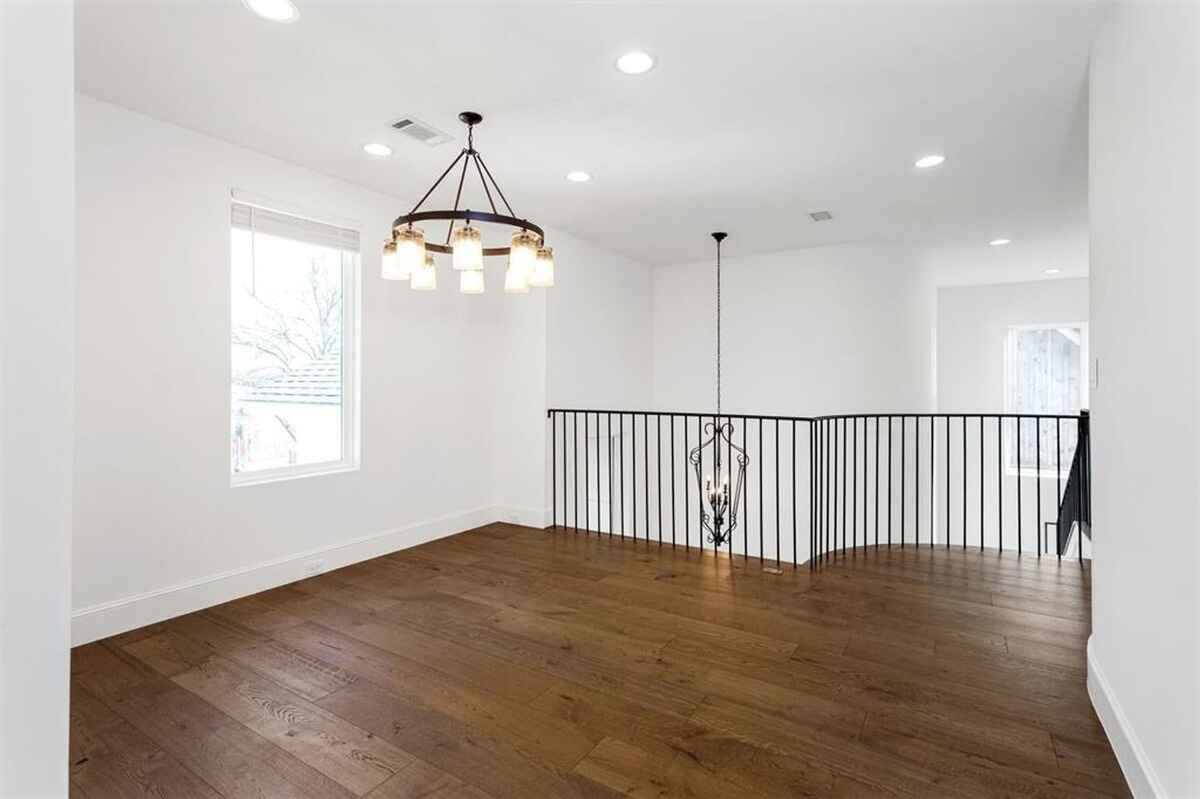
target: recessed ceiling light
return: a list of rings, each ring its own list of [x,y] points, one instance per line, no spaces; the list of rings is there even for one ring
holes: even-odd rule
[[[1062,269],[1056,268],[1048,268],[1044,270],[1044,275],[1056,275],[1060,273]]]
[[[260,17],[274,22],[289,23],[295,21],[300,16],[297,7],[289,0],[242,0],[243,4],[251,11]]]
[[[634,75],[646,73],[652,69],[655,63],[654,58],[650,55],[642,51],[633,51],[623,55],[617,59],[616,64],[617,67],[622,73]]]
[[[393,151],[391,147],[385,144],[372,142],[364,145],[363,150],[369,155],[377,157],[387,157],[392,155]]]
[[[571,182],[581,183],[590,181],[591,177],[589,173],[580,170],[576,170],[568,173],[567,172],[566,179]]]
[[[989,245],[995,247],[1007,245],[1011,243],[1011,240],[1007,238],[997,238],[989,241]]]
[[[946,160],[944,155],[936,154],[930,154],[922,157],[915,161],[915,167],[923,169],[934,167],[942,164]]]

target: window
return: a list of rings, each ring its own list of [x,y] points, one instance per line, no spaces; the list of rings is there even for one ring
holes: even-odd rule
[[[1042,414],[1077,414],[1086,404],[1087,326],[1083,323],[1009,327],[1006,350],[1006,410],[1011,413]],[[1012,435],[1006,438],[1006,454],[1008,469],[1018,469],[1018,459],[1022,471],[1035,471],[1039,454],[1043,470],[1053,476],[1057,464],[1061,461],[1063,472],[1068,470],[1076,447],[1077,425],[1065,419],[1060,426],[1043,420],[1040,426],[1032,420],[1023,420],[1017,446],[1012,445]]]
[[[359,248],[357,232],[239,202],[233,202],[231,232],[231,472],[234,485],[355,468],[357,464],[355,321]]]

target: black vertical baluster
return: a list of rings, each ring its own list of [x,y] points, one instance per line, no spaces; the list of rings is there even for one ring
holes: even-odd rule
[[[830,492],[831,488],[830,471],[830,423],[828,419],[822,421],[823,456],[822,475],[823,527],[823,551],[828,554],[832,553],[830,530]]]
[[[982,414],[979,417],[979,439],[980,449],[979,456],[980,476],[979,474],[980,484],[979,498],[980,506],[980,551],[982,552],[984,548],[984,531],[985,521],[984,498],[985,473],[984,452],[984,418]]]
[[[912,545],[920,548],[920,416],[913,416],[912,447]]]
[[[825,553],[824,540],[824,466],[823,459],[824,437],[824,422],[818,418],[814,423],[816,442],[815,467],[814,477],[816,485],[816,537],[818,550],[823,562]]]
[[[749,481],[751,470],[747,469],[745,476],[746,483],[742,497],[743,517],[743,539],[744,553],[743,551],[744,562],[748,561],[749,554],[748,541],[749,530],[748,519],[749,495]],[[742,421],[743,431],[743,443],[742,450],[748,454],[748,437],[749,419],[744,417]]]
[[[589,488],[589,445],[588,443],[589,415],[585,410],[584,415],[584,476],[585,474],[584,487],[585,528],[585,533],[590,532],[590,504],[588,496]]]
[[[763,499],[763,486],[765,482],[763,458],[764,449],[763,446],[763,421],[761,417],[758,420],[759,448],[759,464],[760,480],[759,484],[760,512],[759,521],[760,543],[759,553],[760,567],[762,563],[764,555],[764,523],[765,517]]]
[[[552,459],[551,463],[552,479],[552,527],[557,529],[557,426],[555,420],[555,415],[553,411],[550,414],[552,433]]]
[[[961,422],[962,428],[962,528],[962,546],[965,551],[967,544],[967,417],[964,415]]]
[[[1018,532],[1018,553],[1021,554],[1023,547],[1023,519],[1022,506],[1021,443],[1021,418],[1018,414],[1016,417],[1016,432],[1015,439],[1017,466],[1017,474],[1016,478],[1017,488],[1017,510]]]
[[[618,413],[619,425],[619,445],[620,467],[620,487],[619,492],[621,516],[621,537],[625,537],[625,522],[624,489],[625,485],[624,476],[624,467],[625,463],[624,454],[624,413]]]
[[[793,559],[793,567],[798,566],[797,540],[797,481],[796,477],[797,465],[797,455],[796,448],[797,444],[796,429],[796,419],[791,419],[792,445],[792,493],[793,547],[792,551]]]
[[[562,459],[563,489],[563,527],[566,527],[567,521],[567,492],[568,488],[567,465],[567,414],[563,412],[558,414],[561,419],[562,425],[562,437],[564,445],[564,450]]]
[[[839,522],[840,550],[844,556],[846,549],[847,527],[847,452],[848,438],[845,421],[843,417],[835,422],[839,456],[839,464],[835,467],[838,471],[838,487],[840,491],[840,517]]]
[[[1060,517],[1059,508],[1062,502],[1061,475],[1061,417],[1056,417],[1055,421],[1056,427],[1056,499],[1054,504],[1055,508],[1056,548],[1057,557],[1061,561],[1062,554],[1061,541],[1061,536],[1057,521]]]
[[[1035,465],[1036,511],[1038,550],[1039,559],[1043,553],[1043,541],[1044,529],[1042,523],[1041,473],[1041,455],[1040,440],[1041,416],[1035,416],[1035,448],[1036,456]]]
[[[602,533],[603,527],[601,504],[602,483],[601,470],[601,464],[602,460],[601,455],[600,436],[601,428],[600,415],[597,411],[595,428],[597,437],[596,456],[596,467],[597,489],[596,497],[597,501],[597,524],[596,531],[598,536]]]
[[[824,420],[817,420],[816,425],[818,441],[817,460],[817,506],[818,540],[822,561],[824,561],[827,549],[826,532],[825,493],[826,475],[825,460],[826,433]]]
[[[831,451],[830,501],[831,525],[832,538],[831,538],[832,549],[840,554],[838,522],[838,475],[839,439],[838,420],[834,418],[829,420]]]
[[[888,415],[888,435],[887,458],[888,456],[887,483],[888,525],[887,529],[888,547],[891,548],[892,542],[893,505],[892,500],[892,475],[893,457],[892,452],[893,426],[893,417]]]
[[[699,547],[703,552],[704,538],[704,529],[703,525],[704,507],[705,500],[704,495],[705,488],[704,483],[703,456],[703,446],[704,442],[703,433],[703,418],[701,415],[697,421],[699,456],[698,485],[698,496],[700,501],[699,508],[699,520],[698,525]]]
[[[901,423],[901,484],[900,488],[901,498],[900,541],[900,546],[903,548],[905,544],[906,514],[906,425],[907,417],[903,415],[900,417]]]
[[[929,511],[930,521],[930,532],[929,543],[931,550],[934,546],[935,532],[935,487],[936,479],[935,475],[936,463],[935,424],[935,416],[930,415],[929,419],[930,423],[929,447],[930,457],[930,481],[929,485],[930,495]]]
[[[614,523],[612,518],[613,512],[613,493],[612,484],[614,476],[613,459],[613,442],[611,421],[611,412],[606,414],[607,420],[607,438],[608,460],[607,476],[608,478],[608,503],[609,519],[608,532],[610,539],[614,531]]]
[[[879,467],[880,445],[880,416],[875,416],[875,447],[874,470],[874,517],[874,543],[877,549],[879,545],[879,497],[880,493],[879,488]]]
[[[670,441],[671,441],[669,466],[671,475],[671,519],[672,523],[671,534],[672,548],[674,549],[676,545],[676,469],[675,446],[675,417],[673,413],[670,416]]]
[[[637,541],[636,510],[636,498],[637,494],[636,489],[636,422],[637,414],[631,414],[631,457],[630,461],[631,471],[631,479],[630,484],[631,490],[632,508],[633,512],[630,516],[632,524],[633,539]]]
[[[731,493],[736,489],[734,481],[734,463],[732,453],[732,438],[734,434],[734,429],[729,417],[726,417],[726,423],[731,427],[726,441],[727,447],[726,469],[727,467],[727,484]],[[728,551],[730,560],[732,563],[733,555],[732,549],[733,545],[733,525],[736,521],[732,515],[732,508],[730,508],[730,516],[727,524],[728,532]]]
[[[998,546],[999,550],[1003,552],[1003,476],[1004,472],[1003,465],[1003,440],[1002,436],[1003,416],[997,416],[997,470]]]
[[[815,429],[814,423],[810,420],[808,428],[809,475],[810,479],[809,492],[809,504],[810,568],[815,568],[816,556],[817,556],[815,538],[815,521],[816,517],[815,506],[816,491],[815,486],[815,454],[816,450]]]
[[[857,509],[858,505],[857,498],[857,425],[858,420],[856,416],[852,420],[851,472],[852,476],[851,485],[851,496],[852,500],[851,513],[851,549],[856,551],[857,539]]]
[[[647,543],[650,543],[649,518],[649,492],[650,484],[648,475],[649,449],[648,424],[648,414],[643,414],[643,437],[644,493],[644,519],[645,525],[644,530]]]
[[[1079,547],[1079,564],[1084,563],[1084,472],[1087,465],[1087,443],[1091,430],[1086,411],[1080,411],[1075,434],[1075,451],[1079,458],[1079,479],[1076,483],[1075,502],[1075,518],[1079,518],[1079,534],[1075,536],[1075,541]],[[1093,507],[1088,503],[1087,509],[1090,513]]]
[[[945,416],[945,448],[946,452],[945,467],[946,521],[946,546],[948,550],[951,544],[950,525],[950,470],[951,465],[950,458],[950,415]]]
[[[690,455],[690,449],[688,445],[688,416],[684,414],[682,423],[684,436],[684,453],[687,458],[684,469],[684,506],[685,536],[684,547],[690,546],[690,520],[688,508],[690,492],[688,488],[689,474],[691,470]]]
[[[775,469],[776,485],[775,489],[776,533],[776,568],[779,568],[780,562],[780,548],[781,544],[780,523],[780,472],[779,465],[780,461],[779,456],[779,427],[780,421],[777,417],[774,421],[775,443]]]
[[[573,493],[574,503],[574,530],[578,531],[578,434],[577,413],[572,411],[572,439],[573,443],[572,464]]]
[[[657,480],[658,518],[658,542],[661,546],[662,540],[662,502],[661,491],[662,487],[661,462],[661,414],[656,414],[656,434]]]
[[[839,473],[838,469],[839,449],[839,423],[837,418],[831,418],[829,422],[830,441],[831,447],[830,451],[831,455],[830,467],[831,471],[830,482],[831,545],[833,550],[840,554],[838,518],[838,503]]]
[[[846,551],[847,531],[847,486],[848,464],[847,451],[849,441],[846,428],[847,419],[842,418],[841,423],[841,493],[842,497],[841,514],[842,552]]]

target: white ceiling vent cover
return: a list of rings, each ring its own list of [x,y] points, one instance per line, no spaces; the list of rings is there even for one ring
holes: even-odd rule
[[[810,218],[815,222],[829,221],[833,219],[831,212],[827,211],[819,211],[817,212],[813,212],[809,214]]]
[[[392,128],[413,139],[428,146],[433,147],[451,141],[452,137],[429,124],[414,117],[404,117],[391,123]]]

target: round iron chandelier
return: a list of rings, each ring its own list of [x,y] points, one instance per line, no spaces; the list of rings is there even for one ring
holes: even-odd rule
[[[529,220],[517,216],[473,142],[473,130],[483,117],[474,111],[463,111],[458,117],[467,127],[467,144],[410,211],[394,220],[391,240],[383,245],[382,278],[392,280],[408,280],[414,290],[437,290],[437,274],[434,253],[450,255],[453,269],[459,273],[459,291],[466,294],[484,293],[484,257],[508,256],[504,285],[505,293],[528,294],[530,287],[545,288],[554,286],[555,267],[553,249],[546,246],[544,230]],[[444,210],[420,210],[444,179],[462,162],[453,208]],[[460,209],[466,177],[472,166],[483,188],[490,211]],[[506,246],[485,246],[481,229],[476,224],[494,225],[513,230]],[[420,223],[448,222],[444,243],[428,241]],[[497,196],[507,214],[496,207]]]

